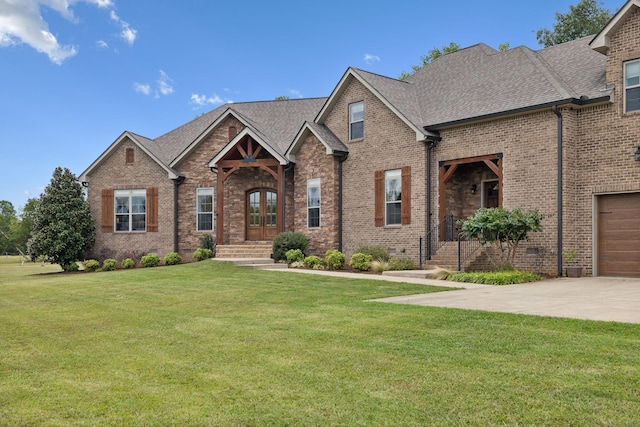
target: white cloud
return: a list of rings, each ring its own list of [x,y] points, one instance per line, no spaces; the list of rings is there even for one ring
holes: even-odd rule
[[[71,8],[75,3],[83,2],[92,4],[100,8],[111,8],[115,6],[114,0],[0,0],[0,48],[16,45],[23,43],[29,45],[37,51],[46,54],[53,63],[59,64],[78,53],[78,47],[71,45],[64,45],[60,43],[54,34],[50,31],[49,26],[41,14],[41,8],[45,6],[58,13],[66,19],[72,22],[78,22]],[[137,30],[130,28],[129,24],[118,18],[118,22],[123,28],[121,35],[131,45],[135,39]]]
[[[109,47],[108,43],[103,40],[98,40],[96,43],[98,47],[103,48],[107,48]]]
[[[226,101],[220,97],[216,93],[212,96],[201,95],[197,94],[192,94],[190,99],[190,103],[199,107],[201,106],[222,104]]]
[[[151,91],[151,89],[150,85],[138,83],[136,83],[138,82],[134,83],[134,90],[139,93],[141,93],[145,95],[150,95]]]
[[[160,76],[158,80],[157,79],[158,88],[159,92],[163,95],[168,95],[174,92],[174,90],[170,83],[172,80],[167,74],[167,73],[162,70],[159,70],[160,74]]]
[[[371,64],[371,63],[380,61],[380,57],[376,55],[370,54],[368,54],[368,53],[364,55],[364,60],[367,64]]]
[[[121,19],[115,12],[116,11],[110,10],[110,16],[111,20],[115,21],[121,28],[121,33],[118,35],[130,45],[134,43],[137,36],[137,30],[131,28],[129,23]]]
[[[303,98],[302,93],[299,91],[294,89],[290,89],[289,92],[293,97],[299,98]]]

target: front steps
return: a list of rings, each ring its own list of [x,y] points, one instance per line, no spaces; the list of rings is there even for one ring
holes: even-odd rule
[[[272,257],[272,242],[245,242],[247,243],[228,245],[218,245],[216,248],[216,255],[214,259],[216,261],[228,262],[237,265],[251,267],[257,269],[285,269],[289,266],[285,263],[275,263]]]
[[[272,257],[272,242],[245,242],[247,243],[222,245],[217,245],[216,250],[216,258],[247,258],[268,259]]]
[[[458,267],[458,241],[450,241],[445,243],[442,247],[438,249],[436,253],[432,255],[431,260],[423,261],[423,269],[431,269],[437,267],[444,268],[449,270],[456,271]],[[484,249],[482,248],[472,254],[470,258],[463,262],[462,271],[472,271],[483,270],[488,263],[486,254]]]

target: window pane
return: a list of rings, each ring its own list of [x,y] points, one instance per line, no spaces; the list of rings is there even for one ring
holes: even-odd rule
[[[393,170],[385,172],[385,201],[389,202],[401,201],[401,174],[400,170]]]
[[[308,190],[308,207],[316,207],[320,206],[320,191],[319,187],[309,187]]]
[[[134,231],[145,231],[145,219],[146,215],[144,214],[133,214],[132,217],[132,225],[131,230]]]
[[[145,213],[146,211],[146,197],[142,196],[134,196],[130,199],[132,199],[132,213]]]
[[[308,210],[308,227],[311,228],[316,228],[320,227],[320,208],[311,208],[309,209]]]
[[[394,225],[401,224],[401,203],[396,202],[392,203],[387,203],[386,208],[386,225]]]
[[[351,140],[363,138],[364,127],[364,123],[365,122],[361,121],[360,122],[356,122],[351,124],[351,133],[350,138]]]
[[[129,216],[128,214],[126,215],[116,215],[116,231],[129,231]]]
[[[362,121],[363,120],[364,112],[364,103],[362,102],[357,102],[359,103],[352,104],[349,106],[350,112],[350,122]]]
[[[198,230],[203,231],[209,231],[213,230],[213,215],[209,213],[210,214],[198,214]]]
[[[640,84],[640,61],[635,61],[637,62],[627,63],[625,67],[626,87],[635,86]]]
[[[632,89],[628,89],[626,92],[626,106],[625,111],[629,112],[634,111],[640,111],[640,87]]]
[[[125,213],[129,213],[129,197],[116,197],[116,213],[119,214]]]
[[[210,195],[201,195],[199,196],[198,197],[198,212],[202,213],[206,213],[214,211],[213,210],[213,197]]]

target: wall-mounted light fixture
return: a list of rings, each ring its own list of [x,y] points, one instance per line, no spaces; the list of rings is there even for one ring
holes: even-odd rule
[[[475,194],[477,190],[477,186],[476,184],[472,184],[470,190],[472,194]]]
[[[640,145],[635,152],[635,159],[636,161],[640,161]]]

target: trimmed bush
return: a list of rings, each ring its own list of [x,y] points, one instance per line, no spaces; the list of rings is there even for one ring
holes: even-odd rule
[[[194,251],[193,256],[194,260],[199,261],[203,261],[203,260],[211,258],[214,252],[210,249],[201,247]]]
[[[464,273],[456,273],[451,276],[449,280],[456,282],[461,282],[485,284],[498,285],[503,285],[523,283],[531,282],[541,280],[540,276],[534,273],[511,270],[511,271]]]
[[[352,255],[350,261],[350,265],[354,271],[368,271],[370,267],[372,260],[372,256],[367,254],[361,253],[356,253]]]
[[[103,260],[102,271],[112,271],[116,269],[117,261],[114,259],[110,258]]]
[[[304,263],[308,268],[317,269],[323,269],[323,259],[317,256],[313,255],[309,256],[304,259]]]
[[[180,255],[176,252],[169,252],[164,258],[164,264],[167,265],[176,265],[181,263],[182,259]]]
[[[295,232],[284,232],[276,235],[273,241],[273,256],[276,261],[286,261],[286,252],[292,249],[300,249],[304,254],[310,242],[310,238],[301,233]]]
[[[299,249],[290,249],[285,253],[286,259],[288,264],[292,264],[298,262],[303,262],[304,260],[304,256],[303,252]]]
[[[389,260],[389,270],[412,270],[415,268],[414,263],[411,259],[407,258],[402,258],[394,257]]]
[[[75,272],[79,271],[79,264],[76,262],[71,262],[71,263],[66,265],[64,269],[64,271],[71,272]]]
[[[344,269],[346,257],[345,254],[337,250],[331,249],[325,253],[325,264],[329,270],[340,270]]]
[[[152,253],[142,257],[140,262],[143,267],[155,267],[159,265],[160,261],[160,259],[158,255],[154,253]]]
[[[122,268],[128,269],[136,267],[135,266],[135,262],[130,258],[126,258],[122,260],[121,263]]]
[[[94,259],[90,259],[90,260],[85,261],[84,266],[85,264],[85,271],[89,272],[93,272],[97,271],[100,267],[100,262]]]
[[[206,258],[216,257],[215,256],[216,250],[216,246],[217,242],[216,241],[211,234],[204,234],[200,236],[199,240],[200,244],[200,248],[207,249],[211,250],[211,255]]]
[[[378,245],[365,245],[358,248],[358,249],[354,252],[372,256],[372,260],[376,260],[389,261],[390,259],[390,255],[388,249]]]

